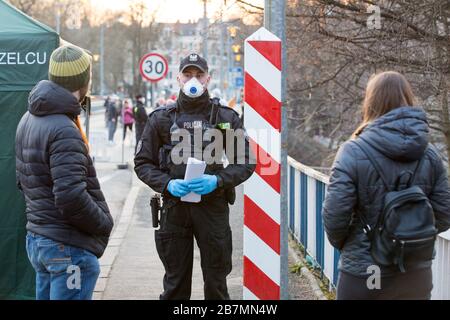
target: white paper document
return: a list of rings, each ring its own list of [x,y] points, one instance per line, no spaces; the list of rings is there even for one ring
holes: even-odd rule
[[[201,161],[191,157],[189,157],[187,163],[187,165],[184,180],[189,181],[202,176],[203,175],[206,168],[206,163],[205,161]],[[182,197],[181,196],[181,201],[186,202],[188,202],[197,203],[201,201],[201,195],[197,194],[193,192],[190,192],[190,193]]]

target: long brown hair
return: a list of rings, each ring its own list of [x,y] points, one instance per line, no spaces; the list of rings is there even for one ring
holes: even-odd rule
[[[392,71],[388,71],[373,75],[370,79],[367,85],[364,101],[362,107],[363,117],[363,121],[357,129],[353,133],[351,138],[356,138],[365,128],[372,121],[396,108],[408,106],[413,107],[415,104],[415,98],[410,84],[402,74]]]
[[[75,123],[80,132],[81,136],[82,136],[82,140],[83,140],[89,152],[90,146],[89,148],[89,143],[86,135],[81,125],[80,116],[77,116],[75,119]]]

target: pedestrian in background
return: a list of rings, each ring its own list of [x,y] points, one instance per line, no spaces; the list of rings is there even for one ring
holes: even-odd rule
[[[109,145],[114,145],[114,136],[117,128],[118,116],[119,114],[116,103],[117,103],[117,99],[113,99],[109,104],[108,109],[108,141]]]
[[[176,103],[176,101],[169,98],[169,99],[166,100],[166,104],[167,108],[169,106],[175,105]]]
[[[162,97],[158,99],[157,100],[155,105],[155,109],[162,107],[164,107],[166,104],[166,100]]]
[[[135,152],[136,154],[136,149],[138,144],[141,139],[142,133],[143,131],[148,118],[146,110],[144,105],[145,99],[143,96],[139,95],[137,96],[136,97],[136,103],[134,108],[133,109],[135,124],[135,129],[136,143]]]
[[[435,236],[439,233],[445,231],[450,227],[450,196],[447,173],[438,150],[429,141],[429,127],[425,111],[416,105],[411,86],[402,74],[394,72],[384,72],[372,77],[367,86],[363,109],[363,121],[351,138],[340,147],[334,162],[323,209],[323,218],[329,241],[340,253],[337,299],[430,299],[432,288],[432,262]],[[414,189],[416,202],[408,203],[406,198],[402,199],[406,206],[393,196]],[[374,267],[379,270],[379,287],[369,288],[368,281]],[[396,222],[386,215],[386,210],[400,210],[403,206],[406,210],[403,217],[394,211]],[[409,227],[416,224],[415,210],[420,210],[418,227],[413,230]],[[397,206],[387,207],[389,198]],[[395,236],[394,240],[385,241],[389,236]],[[384,257],[392,257],[383,262]],[[388,248],[396,249],[389,252]],[[424,236],[431,233],[431,237]],[[409,189],[415,186],[420,188]]]
[[[122,111],[123,127],[123,140],[125,140],[126,136],[127,129],[129,129],[132,133],[133,129],[134,118],[133,111],[130,101],[128,99],[124,101],[124,106]]]
[[[108,128],[108,110],[111,99],[108,95],[104,103],[105,115],[104,113],[105,117],[104,117],[105,119],[105,127]]]

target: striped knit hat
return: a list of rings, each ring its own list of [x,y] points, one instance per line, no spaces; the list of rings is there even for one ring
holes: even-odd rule
[[[86,51],[73,45],[65,45],[56,49],[52,54],[50,58],[49,69],[49,80],[65,88],[71,92],[75,92],[88,85],[90,78],[91,57]]]

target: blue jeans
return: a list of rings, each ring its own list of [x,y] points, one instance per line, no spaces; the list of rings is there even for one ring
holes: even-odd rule
[[[100,271],[99,263],[97,257],[88,251],[83,249],[67,245],[33,233],[28,232],[26,239],[26,248],[29,260],[36,272],[36,300],[91,300],[92,296]]]
[[[108,124],[108,139],[109,141],[113,141],[117,126],[117,122],[109,121]]]

